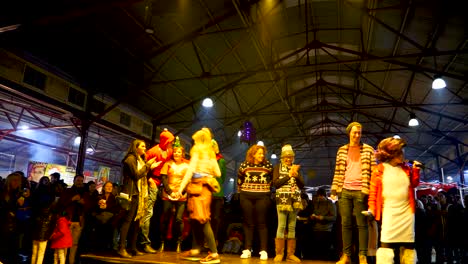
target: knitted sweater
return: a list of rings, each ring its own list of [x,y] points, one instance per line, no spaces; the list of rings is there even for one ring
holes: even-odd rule
[[[369,194],[370,176],[371,178],[372,169],[376,166],[376,161],[374,155],[374,149],[369,145],[365,144],[361,144],[360,147],[361,172],[362,176],[362,187],[361,192],[365,194]],[[348,154],[349,144],[346,144],[338,149],[336,160],[335,172],[331,189],[331,194],[335,195],[342,192],[347,164],[347,160]]]
[[[265,163],[259,164],[255,164],[244,162],[240,165],[238,172],[238,178],[237,182],[239,191],[259,193],[270,192],[271,186],[273,165],[267,161]]]
[[[273,173],[273,184],[276,189],[276,200],[277,208],[281,211],[291,211],[295,210],[302,209],[301,198],[301,190],[304,186],[304,181],[301,175],[299,173],[298,177],[290,177],[289,174],[291,167],[281,163],[274,166]]]
[[[372,172],[372,178],[369,195],[368,202],[369,209],[372,213],[377,221],[381,220],[382,210],[384,202],[382,196],[382,176],[384,171],[384,167],[381,162]],[[415,168],[411,168],[406,165],[400,165],[404,171],[410,179],[410,184],[408,190],[410,206],[414,214],[415,210],[415,193],[414,189],[419,185],[420,169],[416,167]]]

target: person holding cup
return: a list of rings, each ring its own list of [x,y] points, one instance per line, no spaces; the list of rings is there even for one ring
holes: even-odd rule
[[[298,262],[302,262],[294,254],[296,246],[295,232],[297,213],[304,208],[302,208],[301,196],[301,190],[304,186],[304,181],[302,176],[299,171],[300,165],[293,164],[294,158],[295,155],[291,145],[287,144],[282,147],[281,158],[281,162],[273,167],[273,185],[276,189],[276,203],[278,218],[278,226],[275,241],[275,247],[276,255],[274,259],[275,262],[281,262],[284,256],[285,236],[286,224],[288,224],[287,229],[287,261]]]

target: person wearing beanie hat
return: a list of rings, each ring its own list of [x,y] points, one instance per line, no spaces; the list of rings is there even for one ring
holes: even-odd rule
[[[295,155],[294,151],[293,150],[291,145],[287,144],[282,147],[281,156],[281,158],[288,156],[290,156],[294,157]]]
[[[149,174],[150,178],[148,180],[148,200],[145,214],[143,218],[141,229],[142,239],[141,243],[145,252],[150,253],[156,253],[157,251],[151,247],[151,240],[149,239],[150,225],[151,219],[153,215],[153,208],[157,198],[158,188],[161,187],[162,180],[161,175],[161,170],[165,162],[170,161],[173,153],[172,144],[174,140],[174,136],[166,127],[160,134],[160,142],[146,152],[147,159],[155,158],[156,166]]]
[[[287,252],[286,261],[301,262],[299,258],[294,255],[296,247],[295,231],[297,215],[299,211],[306,208],[302,208],[301,191],[304,187],[304,181],[302,176],[299,171],[299,165],[293,165],[294,155],[295,155],[291,145],[287,144],[282,147],[281,154],[281,162],[273,167],[273,185],[276,189],[276,203],[278,219],[278,226],[275,241],[275,249],[276,255],[274,259],[275,262],[282,262],[284,255],[285,242],[287,242]],[[287,227],[287,239],[285,239],[285,233]]]
[[[367,200],[369,193],[369,189],[372,169],[376,166],[376,161],[374,155],[374,149],[369,145],[361,143],[362,125],[357,122],[353,122],[347,126],[346,131],[349,138],[349,143],[339,148],[336,157],[335,171],[331,189],[331,197],[334,201],[338,196],[339,209],[342,225],[343,254],[337,264],[347,264],[351,263],[353,225],[352,221],[353,217],[353,212],[367,211]],[[360,213],[355,213],[358,232],[359,240],[359,264],[367,264],[368,238],[368,221],[365,215]]]

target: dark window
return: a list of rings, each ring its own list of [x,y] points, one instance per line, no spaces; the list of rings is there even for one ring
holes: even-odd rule
[[[106,104],[100,101],[93,98],[91,101],[90,106],[91,113],[92,112],[99,114],[103,112],[104,112],[105,108],[106,108]]]
[[[44,74],[28,66],[26,66],[23,78],[23,82],[33,86],[42,90],[44,91],[47,78],[48,77]]]
[[[130,127],[131,121],[131,116],[123,112],[121,112],[120,115],[120,124],[124,125],[128,127]]]
[[[144,123],[143,124],[142,133],[145,135],[151,136],[152,134],[152,126],[150,124]]]
[[[84,107],[86,95],[82,92],[78,90],[71,87],[69,87],[68,102],[72,103],[79,106]]]

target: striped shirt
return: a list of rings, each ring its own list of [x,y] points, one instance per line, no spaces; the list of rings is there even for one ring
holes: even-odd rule
[[[369,191],[370,181],[372,169],[376,166],[376,162],[374,154],[374,149],[369,145],[361,143],[360,148],[361,171],[362,175],[362,181],[361,192],[368,195]],[[343,186],[347,164],[349,144],[346,144],[338,149],[336,159],[335,172],[331,189],[331,194],[335,195],[342,192]]]

